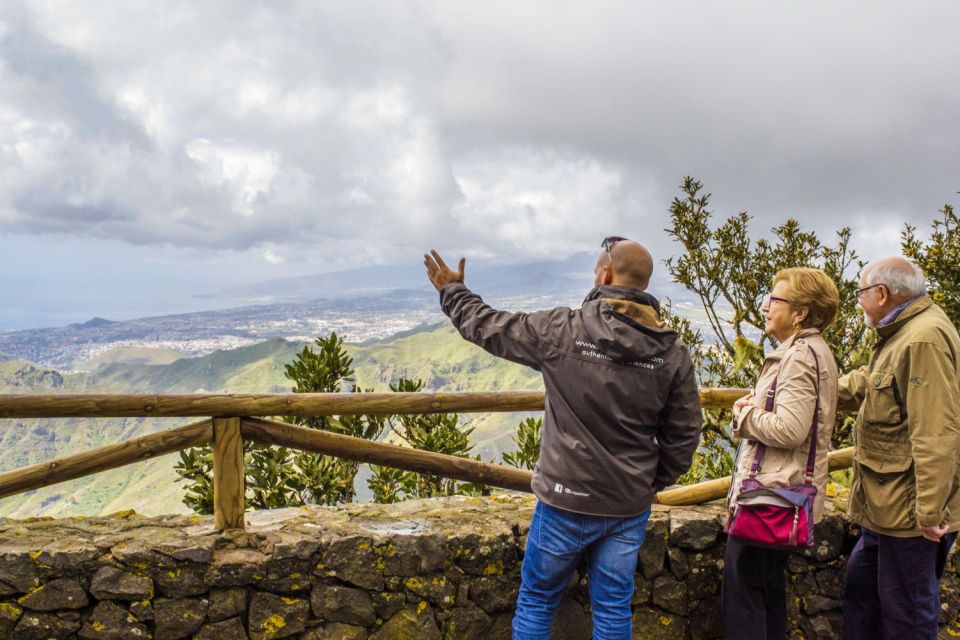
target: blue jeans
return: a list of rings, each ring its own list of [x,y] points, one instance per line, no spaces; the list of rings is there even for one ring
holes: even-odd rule
[[[609,517],[585,515],[563,510],[538,502],[532,519],[522,566],[522,579],[513,626],[513,640],[549,640],[554,613],[582,556],[586,556],[595,639],[629,639],[632,633],[631,600],[639,549],[644,539],[650,510],[638,516],[626,517]]]

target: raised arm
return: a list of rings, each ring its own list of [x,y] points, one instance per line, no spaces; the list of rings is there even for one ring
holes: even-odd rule
[[[480,296],[469,290],[463,282],[465,261],[462,257],[457,271],[450,270],[436,251],[431,251],[424,259],[428,277],[440,294],[440,302],[442,309],[462,336],[492,354],[539,370],[541,363],[540,337],[549,321],[548,312],[538,312],[533,314],[505,312],[494,309],[485,303]]]

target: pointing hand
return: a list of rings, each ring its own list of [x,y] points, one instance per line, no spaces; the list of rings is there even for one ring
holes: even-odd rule
[[[427,275],[432,285],[439,291],[446,285],[452,282],[463,282],[464,278],[465,258],[460,259],[457,272],[449,268],[441,257],[435,250],[431,250],[429,254],[424,254],[424,263],[427,271]]]

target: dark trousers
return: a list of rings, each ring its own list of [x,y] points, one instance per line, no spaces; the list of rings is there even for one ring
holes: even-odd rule
[[[904,640],[937,638],[940,608],[939,581],[945,567],[948,553],[957,533],[946,534],[938,543],[929,541],[919,536],[903,538],[887,536],[863,528],[861,537],[856,544],[848,559],[843,607],[844,627],[844,638],[848,640],[866,639],[873,640],[889,639]]]
[[[724,629],[724,637],[728,639],[781,640],[786,637],[786,602],[785,575],[788,551],[748,546],[728,537],[725,551],[723,577],[721,588],[721,612]]]

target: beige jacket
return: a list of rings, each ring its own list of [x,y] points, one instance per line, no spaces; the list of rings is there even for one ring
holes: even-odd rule
[[[803,483],[811,439],[811,427],[816,406],[817,392],[816,366],[810,346],[816,354],[820,370],[819,389],[820,408],[818,424],[818,440],[813,480],[819,489],[814,504],[814,523],[822,519],[825,488],[828,470],[827,458],[836,414],[838,368],[830,350],[817,329],[801,329],[766,357],[754,391],[753,405],[743,409],[733,431],[741,440],[737,454],[736,467],[729,498],[731,509],[739,493],[742,480],[749,475],[759,442],[767,447],[756,479],[768,486],[788,486]],[[773,411],[765,411],[767,392],[776,377],[777,383]]]
[[[854,431],[854,474],[848,511],[852,520],[873,531],[890,536],[911,537],[919,535],[917,525],[949,524],[951,532],[960,529],[960,476],[957,469],[960,452],[960,337],[947,316],[927,295],[908,305],[894,322],[877,329],[878,339],[868,364],[843,377],[839,388],[841,400],[861,403]]]

